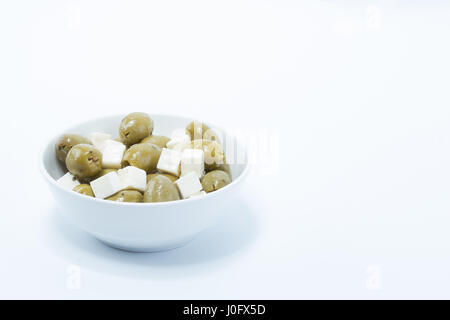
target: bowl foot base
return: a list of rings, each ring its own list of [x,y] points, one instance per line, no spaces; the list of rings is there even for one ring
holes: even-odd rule
[[[196,237],[192,236],[176,242],[159,245],[139,246],[127,244],[121,244],[116,242],[112,242],[109,240],[107,240],[97,237],[98,240],[104,244],[115,249],[131,252],[142,253],[147,253],[167,251],[181,247],[187,244]]]

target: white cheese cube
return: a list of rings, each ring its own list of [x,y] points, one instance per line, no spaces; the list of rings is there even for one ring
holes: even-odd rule
[[[167,142],[166,147],[169,149],[180,151],[182,151],[191,141],[190,137],[188,134],[184,133],[183,134],[179,134],[175,135]]]
[[[181,177],[191,172],[195,172],[200,179],[204,173],[204,151],[200,149],[186,149],[182,152],[181,163]]]
[[[195,172],[190,172],[184,176],[174,182],[180,192],[180,193],[184,199],[188,198],[194,194],[202,190],[202,185],[200,182],[199,178]]]
[[[136,167],[132,166],[128,166],[118,170],[117,173],[119,177],[122,187],[122,189],[133,189],[141,191],[145,191],[146,187],[146,171]]]
[[[107,140],[106,139],[98,149],[103,153],[106,148],[110,146],[125,146],[124,144],[118,141],[110,139]]]
[[[197,192],[193,194],[189,197],[189,199],[195,197],[199,196],[203,196],[207,194],[206,192],[202,190],[202,191]]]
[[[180,175],[180,170],[181,152],[174,150],[163,148],[158,162],[157,167],[158,170],[178,176]]]
[[[114,140],[106,140],[100,148],[100,150],[102,153],[102,168],[109,168],[116,169],[121,168],[122,160],[126,147],[125,145],[121,143]]]
[[[67,172],[64,176],[60,177],[56,182],[64,188],[70,190],[74,190],[72,189],[79,185],[80,185],[80,183],[76,178],[76,177],[69,172]]]
[[[111,172],[91,182],[90,185],[94,193],[95,197],[104,199],[116,193],[122,189],[122,185],[117,172]]]
[[[100,149],[101,147],[106,141],[111,139],[111,135],[106,133],[94,132],[93,132],[88,135],[89,140],[91,141],[94,146]]]

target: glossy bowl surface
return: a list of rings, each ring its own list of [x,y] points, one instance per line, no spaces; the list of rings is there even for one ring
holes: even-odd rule
[[[120,249],[138,252],[145,252],[162,251],[181,246],[209,227],[217,223],[227,210],[227,205],[231,203],[238,192],[249,170],[247,154],[242,145],[234,138],[224,136],[224,140],[232,141],[224,146],[227,159],[232,159],[239,155],[239,164],[230,164],[233,182],[220,190],[201,197],[177,201],[160,203],[126,203],[109,201],[85,196],[62,188],[55,181],[64,174],[63,168],[55,157],[54,145],[60,134],[67,133],[73,133],[85,135],[91,132],[103,132],[110,133],[114,137],[118,137],[118,130],[120,122],[124,115],[120,115],[94,119],[68,128],[54,137],[44,148],[41,158],[41,171],[61,212],[68,220],[108,245]],[[185,127],[193,119],[176,116],[150,114],[155,124],[154,134],[170,136],[174,130]],[[207,123],[211,128],[224,135],[225,131]],[[233,150],[226,150],[226,145],[231,145]]]

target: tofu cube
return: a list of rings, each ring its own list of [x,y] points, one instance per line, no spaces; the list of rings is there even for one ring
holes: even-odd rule
[[[122,189],[133,189],[138,190],[144,192],[146,188],[146,171],[136,167],[132,166],[128,166],[118,170],[117,173],[119,177],[122,187]]]
[[[80,185],[80,183],[76,178],[76,177],[69,172],[67,172],[67,173],[57,180],[57,183],[67,190],[74,190],[72,189],[79,185]]]
[[[174,150],[181,151],[191,142],[190,136],[184,132],[183,133],[176,131],[175,132],[172,136],[171,140],[168,141],[166,145],[167,148],[170,149]]]
[[[204,151],[199,149],[186,149],[182,152],[181,163],[181,177],[191,172],[195,172],[200,179],[204,173]]]
[[[88,135],[89,140],[91,141],[94,146],[100,149],[102,146],[107,140],[111,140],[111,135],[106,133],[94,132],[93,132]]]
[[[206,192],[202,190],[202,191],[197,192],[193,194],[189,197],[189,199],[195,197],[199,196],[203,196],[207,194]]]
[[[178,176],[180,175],[181,152],[174,150],[163,148],[157,165],[157,169],[164,172],[169,173],[173,175]]]
[[[111,172],[91,182],[90,185],[94,193],[95,197],[104,199],[116,193],[122,189],[122,185],[117,172]]]
[[[199,178],[195,172],[191,172],[183,176],[174,182],[180,192],[180,193],[184,199],[188,198],[194,194],[201,191],[202,189],[202,185]]]
[[[107,168],[116,169],[121,168],[122,160],[126,147],[125,145],[121,143],[114,140],[106,140],[100,148],[100,150],[102,153],[102,167]]]

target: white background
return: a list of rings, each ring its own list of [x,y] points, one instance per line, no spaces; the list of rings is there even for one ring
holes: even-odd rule
[[[2,1],[0,5],[0,37],[1,183],[2,207],[0,215],[0,298],[247,298],[251,299],[292,298],[450,298],[449,212],[450,172],[450,44],[450,6],[447,1],[392,0],[386,1],[203,0],[183,1]],[[41,147],[55,131],[95,116],[136,111],[190,115],[226,127],[276,131],[280,139],[278,172],[252,171],[240,199],[231,206],[226,220],[181,249],[155,254],[131,254],[109,248],[62,220],[38,170],[38,155]],[[73,281],[79,267],[79,288]]]

